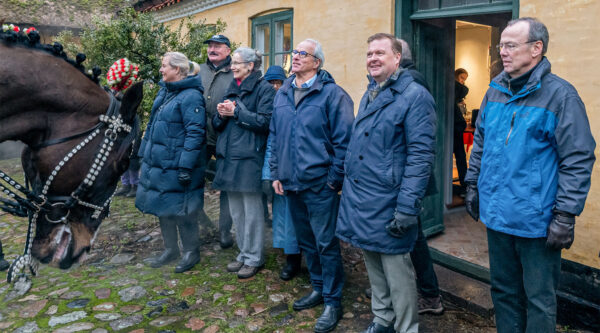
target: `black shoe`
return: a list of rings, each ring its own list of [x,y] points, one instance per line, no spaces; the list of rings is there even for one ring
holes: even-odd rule
[[[200,261],[200,257],[199,250],[193,250],[195,251],[190,251],[184,252],[182,258],[177,265],[175,269],[175,273],[181,273],[187,271],[193,267]]]
[[[128,194],[131,188],[131,186],[129,185],[124,185],[118,189],[115,193],[114,195],[117,196],[126,196],[126,194]]]
[[[282,280],[286,281],[290,280],[294,277],[300,272],[301,266],[301,254],[292,254],[287,256],[286,260],[286,264],[279,275]]]
[[[325,305],[323,312],[316,322],[314,332],[317,333],[322,333],[329,332],[334,330],[342,316],[342,309],[340,305],[340,307],[336,307],[332,305]]]
[[[127,197],[131,198],[136,197],[137,189],[137,185],[133,185],[129,188],[131,189],[125,194],[125,197]]]
[[[9,268],[10,265],[8,261],[7,261],[2,257],[0,257],[0,271],[3,271]]]
[[[158,256],[150,259],[149,261],[148,259],[149,265],[153,268],[158,268],[163,266],[175,260],[179,257],[179,250],[177,249],[173,249],[167,248]]]
[[[220,236],[219,240],[221,248],[224,249],[229,248],[233,246],[233,239],[231,233],[232,232],[227,231],[225,232],[220,232]]]
[[[297,311],[312,308],[318,305],[323,303],[324,301],[322,296],[321,293],[313,290],[311,293],[301,298],[293,303],[293,309]]]
[[[365,331],[361,332],[364,333],[394,333],[395,331],[392,325],[388,327],[382,325],[374,322],[372,322]]]

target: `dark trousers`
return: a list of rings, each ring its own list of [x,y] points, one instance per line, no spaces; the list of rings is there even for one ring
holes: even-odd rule
[[[467,169],[466,152],[465,152],[463,135],[463,131],[459,131],[455,130],[454,133],[453,148],[453,152],[455,157],[457,169],[459,177],[460,184],[463,188],[465,186],[464,181],[466,175]]]
[[[421,221],[419,217],[418,228],[418,237],[413,249],[410,253],[410,255],[415,271],[417,279],[417,287],[421,296],[429,298],[437,297],[440,293],[436,274],[434,270],[426,239],[423,233]]]
[[[229,202],[226,191],[221,191],[219,201],[220,199],[220,205],[219,222],[218,226],[220,232],[231,232],[231,228],[233,223],[230,213],[229,206]],[[207,149],[206,150],[207,154],[206,158],[207,164],[211,159],[214,155],[216,157],[216,146],[207,145]],[[207,220],[208,218],[203,210],[200,214],[202,218],[205,215]]]
[[[543,332],[556,332],[556,291],[559,283],[561,256],[561,251],[551,250],[545,247],[546,238],[523,238],[495,231],[488,228],[487,232],[490,264],[491,286],[491,293],[495,311],[497,329],[498,333]]]
[[[197,220],[197,215],[196,213],[184,216],[167,216],[159,217],[159,221],[165,249],[178,249],[177,238],[177,233],[179,230],[179,236],[181,240],[183,252],[195,251],[199,249],[199,230]]]
[[[314,290],[323,294],[325,304],[332,305],[337,307],[341,305],[342,288],[344,283],[344,274],[339,241],[335,234],[335,230],[339,205],[339,197],[337,191],[332,190],[326,184],[321,188],[287,193],[291,214],[299,245],[304,256],[310,273],[311,283]]]

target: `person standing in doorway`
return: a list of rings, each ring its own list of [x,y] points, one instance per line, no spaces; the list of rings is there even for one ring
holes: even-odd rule
[[[217,113],[217,105],[222,101],[227,90],[233,79],[233,75],[231,71],[230,40],[225,36],[217,33],[203,43],[208,44],[206,63],[200,64],[200,75],[204,89],[204,96],[206,103],[207,129],[207,141],[206,158],[207,164],[216,154],[216,145],[218,133],[214,130],[211,120]],[[222,249],[228,248],[233,245],[233,239],[231,233],[232,221],[229,209],[227,195],[226,191],[221,191],[220,196],[220,208],[218,228],[219,230],[219,242]],[[208,219],[204,211],[200,214],[204,221]]]
[[[274,111],[270,129],[272,139],[271,176],[275,193],[279,195],[287,195],[292,218],[300,248],[306,259],[313,289],[311,293],[294,302],[293,309],[297,311],[312,308],[325,302],[324,310],[315,325],[315,332],[329,332],[335,328],[342,315],[341,300],[344,277],[340,245],[335,233],[340,191],[344,175],[343,165],[354,116],[353,103],[350,97],[323,68],[324,54],[321,44],[313,39],[307,39],[298,44],[292,52],[292,76],[283,83],[274,100]]]
[[[560,276],[561,250],[570,248],[574,240],[575,217],[582,212],[591,183],[595,144],[584,105],[575,88],[565,80],[552,73],[550,63],[544,55],[548,49],[549,35],[546,26],[537,19],[526,17],[510,21],[502,33],[498,47],[505,70],[492,81],[480,107],[469,168],[465,180],[467,185],[466,206],[468,212],[476,221],[480,219],[487,227],[492,300],[494,305],[498,333],[541,332],[555,332],[557,311],[556,294]]]
[[[400,66],[402,56],[400,43],[392,34],[378,33],[368,38],[366,65],[370,81],[361,101],[353,129],[344,166],[345,175],[336,234],[340,239],[362,249],[372,291],[371,303],[374,319],[365,332],[371,333],[418,332],[418,309],[415,277],[410,254],[417,238],[418,228],[418,216],[421,211],[421,203],[426,191],[434,159],[436,122],[434,99],[421,84],[416,83],[411,74]]]
[[[459,195],[464,196],[466,187],[464,181],[467,170],[466,152],[465,151],[463,134],[467,126],[464,116],[466,110],[466,106],[464,99],[468,93],[469,89],[465,84],[468,74],[466,70],[462,68],[458,68],[455,72],[455,92],[454,115],[454,122],[453,151],[455,158],[459,179],[460,187],[458,193]]]

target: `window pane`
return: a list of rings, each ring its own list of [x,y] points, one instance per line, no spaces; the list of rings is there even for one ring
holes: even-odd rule
[[[269,67],[269,55],[264,55],[262,58],[261,70],[263,74],[264,74]]]
[[[291,50],[291,22],[288,20],[284,21],[279,21],[275,23],[275,52],[282,52]]]
[[[274,65],[277,65],[282,67],[288,74],[291,68],[291,54],[287,53],[285,54],[279,54],[275,55],[274,61]]]
[[[465,0],[442,0],[441,5],[442,8],[448,7],[452,7],[465,5],[467,1]]]
[[[467,0],[467,4],[475,4],[490,3],[490,0]]]
[[[418,9],[420,10],[433,9],[437,9],[438,7],[438,0],[419,0],[418,3]]]
[[[256,26],[254,35],[255,39],[255,48],[263,53],[269,53],[270,47],[270,31],[269,24],[262,24]]]

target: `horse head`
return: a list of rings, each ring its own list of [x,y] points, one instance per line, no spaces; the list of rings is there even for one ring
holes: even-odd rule
[[[107,124],[99,128],[98,134],[92,137],[92,132],[87,136],[35,149],[35,145],[30,145],[23,151],[22,158],[25,173],[36,193],[43,191],[45,184],[62,161],[63,165],[55,175],[49,188],[47,197],[53,209],[40,211],[36,220],[36,231],[31,250],[32,255],[43,263],[49,263],[62,268],[68,268],[75,262],[82,261],[92,245],[102,220],[108,213],[109,204],[120,176],[128,167],[133,142],[137,135],[138,127],[136,111],[142,99],[143,91],[143,83],[139,82],[128,89],[122,98],[118,112],[121,120],[112,120],[123,124],[122,128],[131,127],[130,131],[109,129]],[[89,123],[85,116],[80,122]],[[111,105],[107,100],[104,105]],[[95,117],[97,123],[100,117]],[[62,125],[54,123],[55,127]],[[85,184],[87,178],[90,184]],[[72,157],[65,160],[72,153]],[[101,211],[96,207],[103,207]]]

